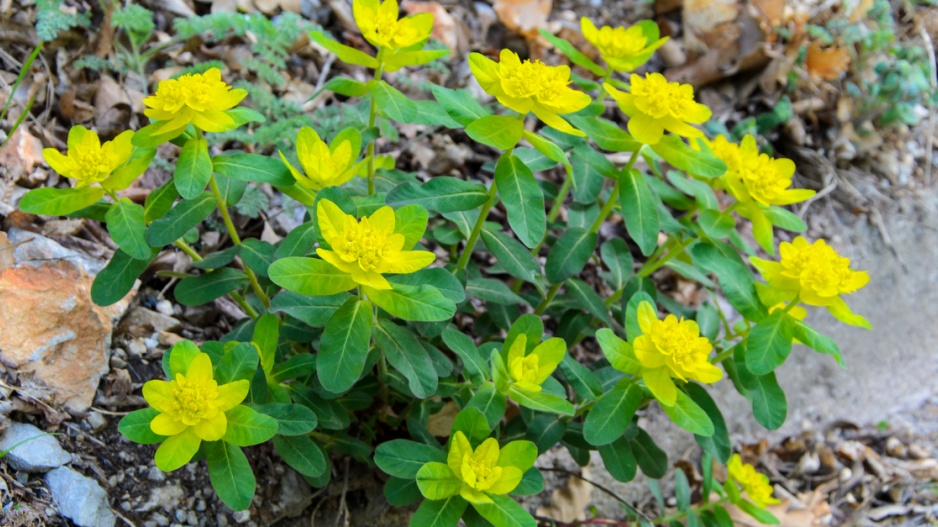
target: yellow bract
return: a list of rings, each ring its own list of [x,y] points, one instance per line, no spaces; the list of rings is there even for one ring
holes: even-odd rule
[[[657,26],[650,22],[644,25],[636,25],[628,28],[604,26],[599,30],[588,18],[584,17],[581,20],[581,30],[584,36],[601,54],[605,61],[612,70],[624,72],[633,71],[649,60],[652,54],[667,41],[669,37],[657,38]],[[652,39],[645,31],[650,27],[654,27],[654,34]]]
[[[753,502],[759,507],[764,509],[767,505],[780,503],[780,500],[772,497],[773,489],[767,476],[756,471],[752,465],[743,463],[739,454],[734,454],[727,465],[729,476],[739,484]]]
[[[350,276],[353,281],[361,285],[381,290],[388,290],[392,287],[382,274],[403,274],[415,272],[427,266],[435,260],[433,252],[404,250],[405,239],[403,235],[395,232],[395,213],[389,206],[381,207],[370,216],[357,221],[355,216],[344,213],[339,207],[330,201],[322,199],[317,206],[317,217],[321,234],[333,250],[318,248],[316,253],[324,260]]]
[[[363,36],[368,42],[377,47],[396,50],[413,46],[427,40],[431,34],[434,18],[431,13],[423,13],[398,19],[399,11],[397,0],[386,0],[382,3],[378,0],[353,0],[353,15],[356,23]]]
[[[143,396],[150,406],[160,413],[149,424],[154,433],[168,437],[157,450],[155,460],[160,469],[168,471],[174,470],[188,462],[198,449],[201,441],[216,441],[221,439],[227,431],[227,419],[224,413],[240,404],[246,398],[250,385],[249,381],[241,380],[219,386],[214,379],[211,360],[206,353],[198,353],[192,359],[185,372],[176,372],[171,381],[153,380],[146,382],[143,388]]]
[[[79,188],[104,181],[119,167],[129,159],[132,153],[132,131],[126,131],[117,136],[114,140],[106,142],[102,145],[96,133],[81,126],[74,126],[69,131],[67,143],[67,156],[52,148],[43,149],[44,159],[49,166],[64,177],[76,179],[75,187]]]
[[[716,156],[725,162],[728,168],[726,174],[720,178],[724,187],[739,201],[745,203],[754,201],[763,206],[778,205],[788,205],[806,200],[816,193],[812,189],[790,189],[796,166],[791,160],[783,158],[777,159],[759,152],[755,138],[750,135],[745,136],[739,145],[730,142],[722,135],[707,143]]]
[[[523,473],[518,467],[509,465],[500,459],[500,449],[496,439],[488,438],[474,450],[466,437],[461,431],[456,431],[447,458],[447,464],[457,478],[464,483],[459,494],[468,501],[475,503],[492,501],[484,493],[506,494],[515,489],[521,480]]]
[[[647,386],[660,402],[668,406],[673,405],[676,399],[676,387],[671,378],[677,378],[685,381],[691,379],[704,383],[714,383],[722,378],[723,372],[708,361],[712,346],[708,339],[700,335],[699,327],[695,321],[680,319],[673,315],[668,315],[663,321],[658,319],[653,306],[647,302],[640,302],[638,309],[638,323],[642,334],[632,342],[635,355],[642,367],[642,376]]]
[[[521,333],[513,342],[507,356],[507,365],[509,374],[515,386],[524,390],[534,392],[541,392],[541,386],[557,367],[563,359],[566,349],[565,340],[558,338],[552,338],[539,344],[531,352],[526,354],[527,336]]]
[[[471,70],[482,88],[497,99],[501,104],[523,115],[532,112],[547,125],[567,134],[584,136],[559,115],[577,112],[590,104],[591,98],[587,94],[570,88],[570,68],[566,66],[549,66],[537,60],[527,60],[521,61],[517,54],[504,48],[500,54],[500,62],[495,62],[478,53],[472,53],[469,58]]]
[[[780,262],[773,262],[754,257],[749,259],[761,273],[771,288],[788,295],[791,298],[797,297],[801,302],[816,306],[830,306],[842,303],[839,295],[852,293],[866,285],[870,278],[866,272],[850,270],[850,259],[841,256],[823,240],[819,240],[812,244],[799,235],[793,243],[783,242],[779,246]]]
[[[355,176],[355,162],[359,152],[353,150],[352,142],[348,139],[335,141],[333,145],[327,145],[311,127],[303,127],[298,134],[296,145],[298,160],[303,169],[305,174],[293,167],[281,152],[280,156],[300,185],[316,191],[332,186],[340,186],[347,182]]]
[[[224,112],[231,109],[241,102],[247,94],[244,89],[233,89],[221,79],[221,73],[218,68],[212,68],[201,74],[187,74],[175,79],[160,81],[155,94],[144,99],[144,104],[149,107],[144,113],[149,118],[163,123],[154,133],[167,134],[175,131],[182,132],[191,122],[196,128],[209,132],[222,132],[231,130],[237,127],[236,122]]]
[[[703,137],[702,131],[690,125],[705,123],[713,112],[704,105],[695,102],[692,85],[669,82],[661,73],[648,73],[644,78],[636,74],[630,75],[631,93],[619,91],[610,84],[604,84],[604,88],[617,102],[619,107],[630,118],[627,125],[630,134],[641,143],[651,145],[658,143],[665,131],[686,137]]]

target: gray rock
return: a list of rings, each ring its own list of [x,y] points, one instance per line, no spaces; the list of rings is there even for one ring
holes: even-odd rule
[[[61,467],[49,472],[45,478],[60,513],[71,520],[80,527],[114,527],[116,518],[109,505],[106,492],[93,479],[86,477],[67,467]]]
[[[80,253],[66,248],[50,239],[29,231],[13,228],[7,234],[10,242],[14,244],[19,243],[14,251],[14,260],[17,265],[25,264],[35,267],[39,267],[51,260],[66,260],[79,266],[88,274],[95,275],[105,266],[106,262],[88,257]]]
[[[11,467],[17,470],[29,472],[45,472],[70,462],[71,456],[63,450],[56,439],[34,426],[29,424],[13,422],[0,439],[0,451],[5,451],[20,443],[5,458]]]

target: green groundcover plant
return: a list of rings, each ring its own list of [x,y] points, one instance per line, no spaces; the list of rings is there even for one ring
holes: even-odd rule
[[[23,211],[103,220],[119,249],[93,283],[92,299],[103,306],[122,299],[155,257],[165,250],[182,250],[194,263],[173,290],[176,301],[192,307],[229,295],[248,316],[220,341],[178,343],[163,355],[164,379],[149,380],[142,391],[149,407],[125,416],[119,430],[132,441],[157,445],[156,465],[167,472],[203,458],[218,496],[235,510],[249,507],[257,485],[243,448],[269,441],[284,461],[317,487],[329,483],[331,452],[347,455],[387,473],[385,496],[396,507],[420,503],[411,525],[420,526],[534,526],[535,519],[511,497],[540,493],[543,482],[536,457],[559,444],[584,466],[596,449],[614,478],[630,482],[639,470],[653,480],[665,476],[669,460],[638,422],[639,410],[657,404],[677,425],[693,434],[704,451],[702,496],[692,505],[685,478],[678,474],[678,513],[666,520],[730,526],[724,505],[731,502],[763,523],[776,521],[764,508],[775,501],[767,478],[734,456],[724,420],[705,385],[728,381],[751,402],[756,420],[771,430],[783,425],[787,402],[774,374],[798,342],[841,361],[837,344],[805,323],[806,306],[822,307],[847,325],[870,326],[842,300],[869,280],[822,240],[776,243],[775,228],[800,233],[806,224],[782,207],[811,198],[813,191],[791,188],[794,163],[761,153],[755,139],[707,138],[699,128],[712,113],[694,100],[693,89],[656,73],[623,75],[643,65],[664,40],[650,21],[627,28],[598,27],[583,19],[584,37],[600,54],[602,66],[564,40],[544,34],[586,77],[502,50],[497,61],[474,52],[468,59],[477,83],[498,102],[487,108],[467,91],[432,86],[433,100],[412,100],[383,79],[383,74],[436,61],[448,52],[424,49],[434,22],[429,13],[400,18],[395,0],[355,0],[354,19],[376,53],[368,54],[313,31],[310,39],[347,63],[374,70],[368,83],[341,76],[324,83],[326,88],[371,108],[366,119],[350,120],[326,138],[310,126],[296,132],[295,150],[266,155],[235,150],[211,154],[206,136],[233,131],[264,117],[241,104],[247,92],[229,87],[216,67],[161,82],[144,101],[151,124],[102,143],[95,133],[77,125],[69,133],[66,154],[47,148],[44,158],[53,169],[74,181],[74,187],[33,189],[20,201]],[[416,123],[455,130],[501,153],[481,174],[420,180],[378,151],[380,131],[388,123]],[[309,219],[276,244],[240,236],[229,214],[250,185],[269,184],[306,206]],[[161,143],[181,147],[172,177],[139,204],[119,195],[147,168]],[[651,274],[665,267],[708,290],[710,298],[696,307],[684,306],[657,290]],[[234,243],[229,249],[202,255],[186,241],[216,211]],[[459,408],[446,438],[428,431],[429,418],[447,406]],[[587,366],[568,352],[583,341],[596,341],[605,358]],[[626,130],[604,117],[607,96],[627,120]],[[624,221],[624,236],[599,234],[614,214]],[[768,259],[759,258],[737,229],[748,228]],[[729,466],[724,484],[712,481],[713,460]],[[507,224],[488,221],[489,213],[501,202]],[[562,170],[561,186],[535,175]],[[724,312],[719,291],[736,313]]]

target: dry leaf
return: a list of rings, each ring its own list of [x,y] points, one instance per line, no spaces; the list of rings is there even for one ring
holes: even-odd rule
[[[459,31],[460,27],[455,20],[442,5],[435,1],[423,2],[409,0],[402,3],[402,7],[408,15],[412,15],[420,13],[432,13],[434,17],[434,22],[431,36],[440,41],[453,51],[457,50],[460,38]]]
[[[855,7],[849,12],[849,20],[851,24],[855,24],[866,17],[867,14],[874,5],[874,0],[859,0]]]
[[[427,426],[428,431],[434,436],[439,437],[449,437],[451,430],[455,419],[460,410],[454,401],[449,401],[437,412],[429,416]]]
[[[536,38],[539,29],[548,27],[547,21],[552,8],[552,0],[495,0],[493,7],[501,22],[510,30],[515,31],[530,39]]]
[[[546,517],[561,522],[572,522],[586,519],[586,508],[592,503],[592,486],[585,481],[590,479],[589,467],[582,467],[583,478],[571,476],[565,486],[557,486],[553,491],[548,506],[540,506],[535,513],[539,516]]]
[[[805,62],[806,69],[812,78],[818,78],[826,80],[834,80],[840,77],[846,72],[850,62],[850,57],[848,51],[844,48],[839,48],[835,46],[828,49],[822,49],[821,42],[815,42],[810,45],[807,51]]]
[[[29,133],[24,126],[20,126],[0,152],[0,165],[7,169],[7,177],[14,181],[30,176],[34,169],[42,165],[44,161],[42,154],[42,145],[40,140]]]
[[[266,15],[273,15],[278,13],[279,11],[295,13],[299,13],[301,9],[301,0],[254,0],[255,7]]]

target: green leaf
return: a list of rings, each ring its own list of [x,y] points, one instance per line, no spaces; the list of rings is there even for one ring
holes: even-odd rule
[[[247,182],[266,183],[276,186],[287,187],[294,184],[295,180],[289,170],[280,159],[257,154],[242,153],[215,156],[211,160],[215,172],[233,179]]]
[[[580,228],[568,228],[560,237],[551,248],[545,264],[545,271],[548,280],[553,283],[559,283],[581,271],[594,253],[598,239],[597,234]]]
[[[323,90],[329,90],[348,97],[361,97],[368,93],[368,88],[366,84],[348,77],[333,77],[323,85]],[[316,96],[314,95],[311,99]]]
[[[780,522],[774,515],[767,511],[746,500],[741,500],[733,504],[735,504],[743,511],[754,518],[760,523],[766,525],[779,525]]]
[[[408,380],[408,388],[417,398],[424,399],[435,394],[438,384],[438,378],[432,362],[427,352],[412,333],[387,319],[382,319],[376,327],[374,335],[375,341],[390,365]]]
[[[640,291],[635,293],[630,297],[626,306],[626,317],[625,322],[626,332],[629,342],[634,342],[635,338],[642,334],[637,319],[638,307],[643,302],[648,302],[654,309],[656,306],[656,302],[649,294],[643,291]]]
[[[123,190],[130,186],[134,180],[146,171],[156,154],[156,148],[141,148],[137,147],[132,150],[131,158],[117,169],[105,180],[101,183],[102,187],[115,191]]]
[[[234,291],[248,284],[248,278],[241,270],[230,268],[221,268],[196,277],[192,277],[181,280],[176,286],[174,292],[176,299],[181,305],[194,306],[205,304]]]
[[[239,127],[252,122],[263,123],[267,120],[264,115],[250,108],[244,107],[236,107],[224,112],[234,120],[237,126]]]
[[[525,432],[525,438],[533,442],[536,446],[539,453],[544,453],[560,441],[567,429],[567,425],[565,421],[554,415],[541,413],[535,416],[532,420],[527,423],[527,428]]]
[[[582,280],[574,279],[566,280],[566,287],[571,297],[575,299],[579,306],[608,326],[612,326],[612,321],[608,309],[603,300],[593,288]]]
[[[655,479],[660,479],[667,473],[668,465],[667,454],[658,447],[648,433],[643,429],[639,428],[634,439],[630,440],[630,446],[638,464],[644,474],[650,478]]]
[[[608,72],[588,57],[575,48],[576,47],[568,41],[554,35],[542,27],[539,31],[541,35],[550,42],[572,62],[588,70],[600,78],[605,78],[608,74]]]
[[[698,218],[698,223],[704,232],[709,236],[715,238],[727,238],[735,227],[735,219],[730,215],[714,209],[708,209],[701,212]]]
[[[708,150],[695,150],[689,147],[680,136],[665,134],[659,142],[654,145],[650,145],[653,151],[674,167],[699,176],[711,178],[719,177],[726,173],[727,168],[725,163]]]
[[[185,143],[180,152],[173,174],[173,178],[178,193],[185,199],[193,199],[204,191],[212,175],[213,165],[208,149],[208,143],[204,138],[192,137]]]
[[[273,260],[289,257],[297,257],[306,256],[312,251],[316,241],[316,227],[314,221],[309,221],[291,230],[283,240],[279,244],[273,254]]]
[[[328,467],[325,456],[319,446],[307,436],[290,436],[276,435],[273,440],[274,449],[288,465],[304,476],[315,478],[323,474]]]
[[[660,406],[675,424],[697,435],[707,437],[711,437],[714,433],[714,426],[706,412],[701,408],[689,397],[682,391],[678,389],[675,404],[669,407],[663,404]]]
[[[509,397],[520,405],[533,410],[560,414],[563,415],[574,415],[575,410],[572,404],[567,400],[543,391],[539,392],[532,392],[521,389],[513,385],[509,389]]]
[[[516,145],[523,136],[524,128],[523,120],[513,116],[489,115],[472,122],[465,129],[466,134],[475,141],[492,147],[498,150],[507,151]]]
[[[227,428],[222,440],[238,446],[250,446],[262,443],[277,435],[278,425],[276,420],[269,416],[258,412],[252,408],[244,405],[240,405],[226,412]]]
[[[483,228],[481,236],[486,247],[493,255],[504,270],[514,277],[530,282],[534,281],[540,272],[540,266],[530,251],[517,241],[500,232],[496,232]]]
[[[416,478],[418,486],[422,494],[430,500],[441,500],[457,495],[464,483],[454,475],[453,471],[446,464],[439,462],[430,462],[423,465],[418,471]]]
[[[385,483],[383,492],[385,497],[389,504],[395,507],[405,507],[421,501],[423,497],[415,480],[413,479],[405,479],[394,477],[390,477]]]
[[[472,183],[455,177],[435,177],[419,186],[411,182],[405,182],[393,188],[387,195],[385,202],[389,205],[395,207],[418,205],[432,211],[444,213],[476,209],[488,200],[486,186],[476,183]]]
[[[746,342],[745,364],[747,369],[756,376],[764,375],[773,371],[785,361],[792,349],[793,331],[792,323],[793,319],[779,309],[752,327]]]
[[[480,384],[484,379],[488,370],[488,366],[485,360],[479,352],[471,338],[452,327],[447,327],[443,332],[441,336],[446,346],[458,356],[462,360],[463,366],[463,373],[475,384]]]
[[[158,132],[162,129],[165,122],[161,121],[155,121],[140,129],[135,132],[132,138],[132,144],[137,147],[146,148],[155,148],[181,135],[185,132],[175,129],[165,132]]]
[[[454,436],[457,432],[461,432],[473,443],[481,442],[491,435],[492,428],[489,424],[488,419],[479,408],[472,406],[467,406],[456,415],[451,429],[450,436]]]
[[[569,115],[564,117],[578,129],[582,131],[603,150],[618,152],[636,152],[642,145],[632,137],[616,123],[599,117],[590,117],[574,115]]]
[[[271,300],[270,313],[285,313],[300,320],[310,326],[315,327],[324,327],[328,320],[349,297],[347,293],[325,296],[308,296],[290,291],[283,291]]]
[[[468,505],[467,501],[457,495],[441,500],[424,500],[411,519],[410,526],[415,527],[456,527]]]
[[[652,193],[643,176],[638,170],[633,169],[628,171],[623,170],[620,174],[620,190],[619,197],[627,230],[630,236],[639,246],[643,255],[650,255],[657,246],[658,234],[660,229],[657,202],[659,201]]]
[[[405,239],[403,248],[408,249],[413,247],[423,238],[428,224],[429,216],[427,209],[420,205],[412,204],[395,209],[395,233],[403,235]]]
[[[567,157],[563,149],[555,143],[546,138],[534,133],[523,129],[523,137],[538,151],[553,161],[560,164],[569,166],[570,162]]]
[[[277,403],[272,403],[255,407],[256,410],[270,417],[275,420],[277,427],[276,433],[283,436],[296,436],[305,435],[314,430],[318,423],[317,415],[310,409],[305,406],[299,404]]]
[[[694,383],[687,383],[684,388],[688,395],[699,407],[705,411],[714,427],[714,433],[710,436],[696,435],[696,440],[705,450],[709,452],[722,464],[727,463],[732,453],[732,443],[730,439],[724,418],[718,407],[704,387]]]
[[[153,221],[147,230],[146,239],[149,244],[154,247],[161,247],[172,243],[181,238],[190,230],[196,227],[216,209],[217,201],[211,192],[204,192],[193,199],[180,202],[163,216]]]
[[[103,188],[97,187],[69,188],[40,187],[29,191],[22,198],[19,203],[20,210],[32,214],[56,216],[66,215],[93,205],[101,199],[105,192]]]
[[[473,504],[474,509],[484,518],[497,527],[537,527],[537,522],[529,513],[510,497],[502,495],[489,495],[492,501],[491,503],[477,503]]]
[[[503,154],[498,160],[495,170],[495,179],[500,197],[505,205],[508,217],[508,223],[521,242],[531,249],[541,242],[546,232],[546,215],[544,204],[543,194],[530,169],[517,157],[509,154]]]
[[[392,54],[386,55],[384,64],[386,72],[393,72],[397,71],[401,68],[411,66],[417,66],[426,64],[450,54],[450,50],[428,50],[406,51],[398,51]]]
[[[408,97],[395,88],[384,81],[378,80],[372,80],[368,82],[368,88],[377,103],[377,109],[380,114],[389,119],[401,123],[413,123],[417,116],[417,107]]]
[[[785,422],[787,415],[787,402],[784,392],[779,385],[774,372],[763,376],[754,376],[753,383],[748,386],[749,396],[753,409],[753,414],[757,421],[769,430],[776,430]]]
[[[257,345],[259,352],[261,366],[266,375],[270,373],[275,361],[279,337],[279,326],[280,322],[279,318],[275,315],[268,313],[263,315],[256,320],[252,341]]]
[[[711,187],[706,183],[683,175],[682,173],[674,171],[668,171],[667,176],[669,181],[676,187],[688,195],[694,196],[698,206],[702,209],[719,209],[719,203]]]
[[[404,320],[420,322],[432,322],[443,321],[451,319],[455,313],[455,305],[453,301],[447,298],[435,287],[428,285],[413,286],[401,284],[394,284],[392,290],[378,290],[368,287],[363,287],[368,298],[376,305],[392,315]]]
[[[215,369],[215,380],[221,385],[240,380],[249,380],[254,377],[258,367],[259,359],[256,347],[252,343],[242,342],[227,350]]]
[[[801,233],[807,231],[807,225],[801,218],[789,211],[783,208],[776,206],[771,206],[763,210],[764,214],[774,226],[796,233]]]
[[[119,423],[118,430],[122,434],[128,439],[136,443],[143,444],[156,444],[162,442],[166,437],[153,433],[150,427],[151,421],[160,413],[152,408],[144,408],[130,413],[123,417]]]
[[[240,251],[240,246],[234,245],[227,249],[209,254],[204,257],[203,260],[192,263],[192,267],[200,269],[209,270],[224,267],[233,261]]]
[[[434,96],[443,108],[452,118],[463,126],[467,126],[474,121],[491,114],[491,112],[479,104],[475,96],[468,90],[452,90],[432,83],[430,86]]]
[[[339,43],[327,37],[320,31],[312,31],[309,38],[337,56],[342,61],[349,64],[358,65],[373,69],[378,68],[378,62],[376,58],[354,48]]]
[[[349,389],[362,374],[368,355],[372,329],[372,304],[352,296],[339,309],[326,324],[321,340],[320,348],[317,357],[317,375],[324,388],[332,393],[342,393]]]
[[[256,488],[256,479],[246,457],[240,447],[223,441],[205,442],[204,445],[211,483],[219,498],[227,505],[235,510],[246,510],[250,505]]]
[[[151,256],[151,248],[146,240],[146,227],[143,207],[134,203],[127,198],[121,198],[110,207],[106,215],[107,228],[111,236],[120,248],[128,255],[139,260],[149,260]]]
[[[446,453],[439,449],[423,443],[401,439],[395,439],[381,444],[375,449],[374,462],[384,472],[392,476],[407,479],[415,478],[420,468],[426,463],[432,461],[446,463]]]
[[[634,273],[634,261],[630,252],[628,246],[624,240],[620,238],[613,238],[603,243],[600,248],[600,254],[603,262],[610,271],[607,273],[600,273],[611,287],[615,290],[623,289],[631,278]]]
[[[466,296],[462,282],[448,270],[439,267],[422,269],[413,273],[393,276],[389,278],[389,282],[393,285],[402,285],[413,286],[426,285],[431,286],[439,290],[442,295],[455,303],[459,303],[465,300]]]
[[[603,389],[596,377],[589,368],[580,363],[569,354],[565,354],[563,359],[560,364],[560,367],[567,380],[574,389],[577,395],[585,399],[594,399],[603,393]]]
[[[270,377],[273,382],[279,383],[291,379],[303,377],[311,375],[315,372],[315,363],[316,359],[315,355],[307,354],[300,354],[289,358],[286,361],[275,364],[271,371]]]
[[[511,290],[504,281],[486,278],[472,278],[467,281],[466,292],[477,298],[493,303],[505,305],[515,305],[527,303],[526,301]]]
[[[314,258],[302,257],[288,257],[276,261],[271,264],[268,270],[269,277],[274,283],[288,290],[308,296],[330,296],[345,292],[357,286],[351,276],[325,261]]]
[[[91,289],[91,297],[94,303],[100,306],[106,306],[114,304],[126,296],[133,288],[135,281],[147,268],[152,260],[158,255],[158,250],[153,250],[147,260],[136,259],[118,249],[106,266],[95,276]]]
[[[839,348],[834,340],[818,332],[806,324],[800,321],[792,320],[793,324],[793,335],[798,341],[820,353],[833,356],[839,365],[844,366],[843,359]]]
[[[171,179],[165,183],[152,191],[147,195],[144,206],[144,211],[145,221],[149,223],[164,216],[171,208],[176,199],[179,195],[173,180]]]
[[[169,360],[168,362],[171,375],[167,375],[167,377],[174,377],[176,373],[186,374],[192,361],[200,352],[199,348],[192,342],[187,340],[182,340],[174,345],[167,353],[169,354]]]
[[[598,446],[609,444],[622,436],[643,399],[641,388],[633,384],[619,384],[600,398],[587,416],[583,426],[583,436],[590,444]]]
[[[506,396],[498,391],[494,384],[488,382],[483,384],[467,404],[467,408],[475,408],[482,412],[488,424],[490,430],[495,428],[504,416],[507,405],[507,400]]]
[[[675,491],[678,511],[687,512],[690,505],[690,488],[686,476],[682,470],[677,470],[675,474]]]
[[[581,144],[574,147],[570,156],[570,163],[572,167],[573,183],[572,193],[575,201],[582,204],[593,204],[601,194],[606,177],[611,178],[618,178],[618,171],[612,163],[603,155],[586,144]]]
[[[431,100],[414,100],[418,113],[414,123],[435,127],[445,127],[451,129],[457,129],[462,128],[461,124],[451,118],[444,108],[435,101]]]
[[[756,293],[751,270],[742,261],[737,252],[731,246],[718,242],[707,243],[701,242],[691,248],[691,253],[700,267],[707,271],[716,274],[725,295],[732,306],[749,320],[758,321],[765,317],[766,312]]]
[[[611,443],[599,447],[598,450],[605,466],[607,471],[618,481],[623,482],[628,482],[633,480],[636,474],[638,466],[629,441],[623,437],[620,437]]]

